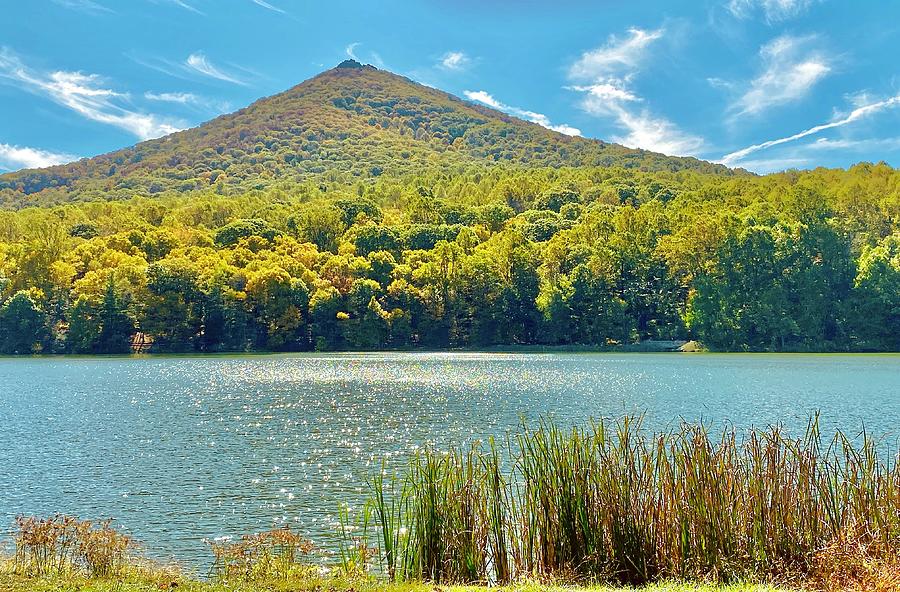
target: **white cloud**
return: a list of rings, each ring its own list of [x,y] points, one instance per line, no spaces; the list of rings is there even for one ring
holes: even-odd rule
[[[23,147],[0,143],[0,169],[11,170],[42,168],[74,161],[78,159],[76,156],[52,152],[30,147]]]
[[[723,156],[721,160],[723,164],[730,165],[743,162],[748,155],[773,147],[793,142],[809,136],[818,134],[824,131],[845,126],[866,118],[885,110],[900,106],[900,94],[889,98],[860,106],[856,106],[850,113],[831,122],[814,126],[793,135],[755,144]]]
[[[142,140],[154,138],[176,132],[180,129],[175,123],[156,115],[137,111],[130,106],[128,94],[102,87],[103,80],[97,75],[78,72],[60,71],[45,73],[33,71],[24,65],[19,58],[6,48],[0,48],[0,79],[33,93],[42,95],[90,120],[114,126],[130,132]]]
[[[826,57],[820,53],[806,51],[804,57],[799,55],[813,38],[809,37],[799,38],[785,35],[775,39],[761,48],[760,55],[765,66],[764,71],[750,83],[750,87],[731,108],[738,115],[756,115],[772,107],[803,99],[817,83],[830,73],[831,68]]]
[[[191,70],[206,76],[219,80],[239,85],[246,86],[247,82],[239,78],[234,74],[223,69],[213,64],[206,56],[203,52],[197,52],[189,55],[184,65]]]
[[[663,28],[650,31],[632,28],[624,40],[612,35],[604,46],[584,53],[569,69],[569,79],[587,83],[567,88],[584,94],[581,104],[582,109],[593,116],[612,119],[624,133],[610,139],[626,146],[677,155],[694,155],[704,147],[703,139],[680,130],[676,124],[651,112],[641,97],[629,87],[639,72],[640,65],[647,57],[650,46],[664,36]]]
[[[471,60],[463,51],[452,51],[447,53],[440,59],[439,66],[445,70],[458,71],[464,70],[471,64]]]
[[[185,104],[195,104],[199,102],[198,98],[195,94],[191,93],[177,92],[173,93],[169,92],[159,93],[147,92],[143,95],[147,100]]]
[[[285,11],[263,0],[250,0],[255,4],[262,7],[275,12],[283,14],[287,14]]]
[[[485,91],[464,91],[464,95],[472,101],[479,102],[495,109],[501,110],[505,110],[507,107],[498,101],[491,95]]]
[[[585,101],[587,110],[595,113],[600,111],[600,103],[609,102],[633,102],[642,100],[638,96],[625,88],[622,82],[608,81],[586,86],[574,86],[569,89],[588,93],[588,97]]]
[[[691,155],[696,154],[704,147],[704,140],[700,137],[689,134],[681,130],[673,123],[661,117],[655,117],[645,110],[638,113],[623,110],[619,117],[620,123],[628,130],[628,134],[624,136],[613,136],[613,141],[632,148],[640,148],[669,155]]]
[[[372,64],[381,69],[388,69],[384,61],[381,57],[377,52],[372,51],[369,59]]]
[[[231,107],[229,102],[212,99],[192,93],[186,92],[164,92],[160,93],[150,92],[146,92],[143,97],[149,101],[174,104],[192,108],[208,113],[210,112],[218,114],[228,112]]]
[[[739,18],[748,18],[757,12],[762,12],[767,22],[771,24],[780,22],[803,14],[816,0],[729,0],[727,7],[733,15]]]
[[[673,123],[664,118],[655,116],[645,108],[632,109],[629,103],[640,102],[640,98],[625,90],[612,86],[596,85],[592,87],[578,87],[574,90],[581,90],[587,93],[582,103],[582,108],[590,114],[600,117],[612,117],[627,134],[614,136],[610,140],[628,147],[639,148],[671,155],[690,155],[698,153],[704,147],[704,140],[681,130]]]
[[[359,57],[356,52],[357,48],[363,45],[361,42],[353,42],[345,47],[345,54],[351,59],[361,63],[367,63],[372,64],[381,69],[388,69],[384,61],[378,53],[374,51],[368,51],[368,58]]]
[[[527,120],[559,133],[570,136],[582,136],[581,130],[567,124],[553,124],[546,115],[526,110],[514,110],[513,113],[517,114]]]
[[[805,146],[805,148],[817,151],[826,150],[837,150],[858,152],[876,150],[900,150],[900,137],[893,137],[889,138],[840,139],[821,138]]]
[[[91,0],[53,0],[54,3],[65,8],[85,12],[90,14],[111,13],[114,12],[109,8]]]
[[[154,3],[158,3],[162,1],[168,2],[196,14],[203,15],[205,16],[205,13],[195,7],[184,0],[150,0]]]
[[[621,40],[614,36],[610,36],[607,44],[601,47],[584,53],[569,69],[569,77],[576,80],[588,80],[592,81],[613,75],[623,71],[631,72],[637,68],[644,57],[648,46],[653,42],[663,37],[664,29],[648,31],[631,27],[628,39]]]
[[[709,85],[714,88],[721,89],[729,90],[730,91],[735,89],[736,85],[734,82],[726,80],[721,78],[715,77],[708,77],[706,80]]]
[[[476,91],[467,91],[463,94],[470,100],[484,104],[490,107],[537,124],[556,132],[571,136],[582,136],[581,130],[566,124],[553,124],[546,115],[512,106],[507,105],[499,101],[487,92],[482,90]]]

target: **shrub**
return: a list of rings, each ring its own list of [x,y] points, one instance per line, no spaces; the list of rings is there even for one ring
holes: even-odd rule
[[[220,542],[207,541],[214,555],[214,561],[210,574],[224,580],[236,578],[245,580],[286,579],[291,575],[308,567],[301,560],[304,556],[308,556],[314,548],[311,542],[302,538],[299,534],[293,532],[287,526],[251,535],[245,535],[235,542],[227,541]]]
[[[16,519],[14,568],[17,573],[36,576],[63,575],[75,572],[81,572],[93,577],[109,577],[121,574],[126,566],[130,551],[135,545],[130,537],[113,529],[111,519],[95,523],[59,514],[48,518],[20,517]]]

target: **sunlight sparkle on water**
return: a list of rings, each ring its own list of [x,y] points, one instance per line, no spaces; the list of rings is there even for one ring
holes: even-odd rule
[[[89,518],[112,515],[143,542],[152,556],[164,559],[176,556],[201,567],[210,559],[201,539],[244,534],[288,521],[325,548],[332,548],[339,538],[337,513],[342,504],[361,508],[367,478],[384,463],[389,474],[424,446],[463,447],[491,436],[501,438],[544,415],[565,424],[645,412],[649,428],[667,427],[683,419],[763,425],[781,420],[789,429],[802,429],[810,412],[822,410],[824,427],[840,425],[852,433],[864,423],[872,432],[889,432],[900,411],[900,357],[602,355],[461,354],[438,353],[109,359],[39,359],[0,361],[0,399],[8,421],[0,423],[0,482],[18,485],[0,498],[0,519],[9,522],[16,513],[49,514],[59,510]]]

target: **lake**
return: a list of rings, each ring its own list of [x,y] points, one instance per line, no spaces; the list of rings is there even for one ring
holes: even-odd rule
[[[801,433],[811,413],[821,411],[823,429],[857,433],[863,426],[896,445],[900,415],[900,355],[474,354],[385,353],[373,354],[112,358],[0,358],[0,522],[11,525],[14,515],[65,512],[84,518],[113,517],[143,543],[148,555],[161,559],[178,558],[186,567],[202,569],[211,559],[202,539],[259,531],[286,522],[332,550],[337,536],[336,513],[341,503],[357,509],[365,495],[366,477],[384,461],[397,468],[416,447],[460,445],[491,435],[502,436],[545,414],[564,425],[583,423],[589,419],[645,413],[648,428],[673,427],[682,419],[707,421],[714,428],[729,422],[741,427],[781,422],[793,433]]]

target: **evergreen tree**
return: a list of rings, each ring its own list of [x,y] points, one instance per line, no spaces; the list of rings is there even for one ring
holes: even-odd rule
[[[131,349],[131,339],[135,331],[135,324],[127,313],[123,302],[117,294],[114,281],[111,276],[106,291],[98,312],[98,318],[100,329],[94,349],[97,353],[110,354],[130,353]]]
[[[51,339],[47,315],[39,308],[30,294],[24,291],[19,291],[0,308],[0,354],[26,354],[39,353],[45,350]]]

